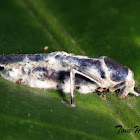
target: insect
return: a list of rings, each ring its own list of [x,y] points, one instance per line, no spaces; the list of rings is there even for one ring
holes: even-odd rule
[[[81,93],[85,94],[95,92],[101,92],[108,91],[113,92],[119,90],[119,98],[123,98],[129,94],[127,93],[131,93],[137,96],[140,96],[140,91],[135,85],[134,75],[132,71],[128,68],[105,56],[99,57],[92,57],[77,55],[71,53],[61,52],[55,52],[47,54],[32,54],[10,55],[0,55],[0,72],[1,76],[8,80],[33,87],[37,88],[46,89],[57,89],[62,91],[66,93],[71,93],[71,101],[69,105],[72,107],[75,106],[75,89]]]

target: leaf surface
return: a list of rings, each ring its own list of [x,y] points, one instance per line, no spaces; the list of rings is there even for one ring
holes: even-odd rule
[[[140,29],[139,10],[140,2],[136,0],[132,1],[128,0],[121,1],[103,0],[95,1],[86,0],[88,1],[73,0],[69,1],[61,0],[58,1],[54,0],[24,0],[20,1],[16,0],[10,1],[2,1],[0,7],[0,54],[6,54],[45,53],[49,53],[53,51],[64,51],[77,54],[98,57],[103,55],[111,58],[129,67],[134,71],[136,83],[140,86],[140,78],[139,74],[140,70]],[[0,135],[1,139],[18,139],[89,139],[126,139],[133,139],[135,140],[140,138],[140,134],[135,132],[134,126],[140,126],[140,110],[139,106],[140,102],[140,98],[129,95],[125,100],[119,100],[116,94],[107,93],[106,100],[101,99],[96,93],[93,94],[83,95],[76,93],[76,108],[69,108],[64,104],[61,101],[64,97],[70,101],[70,95],[63,95],[58,91],[50,90],[44,91],[13,83],[0,78]],[[124,129],[131,129],[131,133],[118,133],[118,128],[114,127],[118,125],[122,125]],[[43,48],[46,46],[50,47],[46,52]]]

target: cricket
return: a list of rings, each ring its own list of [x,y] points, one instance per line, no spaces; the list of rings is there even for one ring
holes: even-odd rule
[[[78,91],[79,93],[86,94],[96,92],[101,93],[109,91],[110,92],[118,92],[118,97],[121,99],[125,98],[129,93],[136,95],[134,96],[139,96],[140,92],[139,88],[135,86],[134,74],[130,69],[115,61],[105,56],[97,57],[93,57],[77,55],[71,53],[61,52],[54,52],[46,54],[21,54],[13,55],[15,54],[7,55],[0,55],[0,75],[4,78],[15,83],[27,85],[34,88],[45,89],[51,89],[60,90],[65,93],[71,93],[71,100],[69,103],[70,108],[75,106],[75,91]]]

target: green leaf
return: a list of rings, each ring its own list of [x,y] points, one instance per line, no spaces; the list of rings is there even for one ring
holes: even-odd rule
[[[121,1],[103,0],[94,1],[86,0],[87,1],[73,0],[68,1],[64,0],[55,1],[57,0],[14,0],[10,1],[1,1],[0,8],[0,54],[47,53],[54,51],[63,51],[70,52],[82,55],[95,56],[100,56],[105,55],[131,68],[135,75],[136,84],[140,85],[140,78],[139,74],[140,70],[140,25],[139,12],[140,2],[136,0],[132,1],[128,0]],[[83,95],[76,93],[76,108],[69,108],[60,101],[64,98],[70,100],[70,95],[63,95],[58,91],[50,90],[44,91],[32,88],[7,81],[0,77],[0,138],[9,140],[14,139],[20,140],[25,139],[107,139],[140,139],[140,134],[135,132],[134,126],[140,126],[140,110],[139,106],[140,102],[140,98],[129,95],[125,100],[119,100],[116,94],[107,93],[105,101],[94,93],[94,94]],[[118,125],[122,125],[123,129],[131,129],[130,133],[123,132],[118,133],[119,128],[114,128]],[[43,48],[46,46],[50,47],[46,52]]]

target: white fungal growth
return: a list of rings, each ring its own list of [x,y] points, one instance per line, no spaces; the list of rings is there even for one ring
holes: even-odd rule
[[[81,56],[73,54],[69,54],[65,52],[53,52],[55,53],[45,54],[47,55],[41,54],[37,54],[33,55],[32,59],[27,55],[25,55],[24,59],[21,59],[21,61],[18,61],[8,62],[6,58],[13,57],[13,55],[7,56],[0,56],[0,67],[5,67],[3,68],[5,69],[0,71],[0,75],[6,79],[11,81],[13,82],[17,82],[21,84],[27,85],[31,87],[45,89],[58,89],[66,93],[70,93],[72,88],[83,94],[91,93],[94,92],[98,91],[100,87],[104,93],[108,88],[112,93],[118,89],[123,90],[121,97],[123,96],[127,96],[127,94],[131,92],[132,93],[137,96],[139,95],[138,93],[134,91],[134,88],[135,84],[133,72],[129,69],[122,65],[118,63],[113,61],[110,59],[105,62],[105,56],[97,58],[85,56]],[[122,79],[123,78],[119,77],[118,78],[116,73],[121,74],[123,73],[128,75]],[[75,78],[71,77],[71,81],[70,78],[70,72],[74,72],[75,76]],[[71,87],[71,82],[75,82],[75,88]],[[123,68],[119,70],[121,71],[116,71],[115,67],[119,69],[119,66]],[[111,74],[112,75],[115,77],[116,75],[116,80],[112,80]],[[7,62],[3,62],[4,59]],[[20,60],[20,54],[19,56],[18,60],[19,58]],[[120,78],[122,80],[117,80]],[[108,67],[107,65],[106,63],[108,63]],[[128,69],[128,73],[127,73],[127,69]]]

